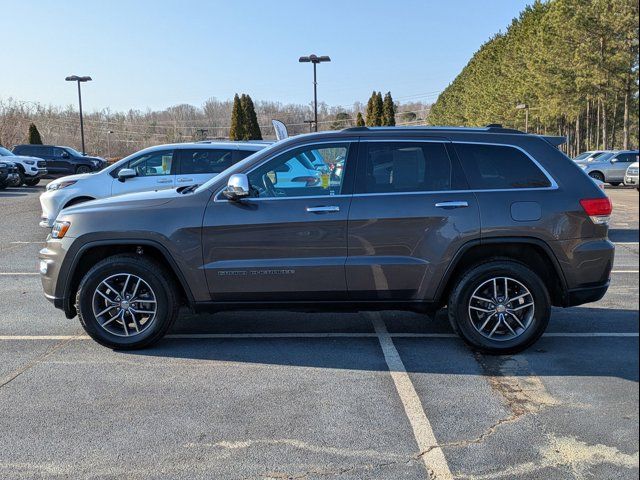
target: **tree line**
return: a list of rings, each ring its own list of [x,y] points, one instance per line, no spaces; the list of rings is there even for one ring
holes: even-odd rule
[[[428,119],[430,124],[479,126],[495,123],[524,130],[527,115],[529,132],[567,136],[565,149],[571,156],[585,150],[638,147],[638,0],[551,0],[547,2],[536,1],[519,15],[504,33],[498,33],[481,47],[450,85],[442,92],[433,106]]]

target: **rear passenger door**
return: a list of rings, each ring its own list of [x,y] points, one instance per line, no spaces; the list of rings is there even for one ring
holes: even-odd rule
[[[479,237],[480,225],[478,206],[474,194],[469,191],[462,171],[446,139],[433,138],[428,140],[415,140],[361,141],[355,188],[348,221],[348,256],[346,266],[347,283],[350,300],[365,300],[425,301],[432,298],[455,252],[467,241]]]
[[[237,150],[231,149],[214,149],[195,148],[193,149],[181,149],[176,151],[177,161],[178,159],[176,185],[180,186],[194,184],[201,184],[207,181],[217,174],[236,163],[239,159]]]

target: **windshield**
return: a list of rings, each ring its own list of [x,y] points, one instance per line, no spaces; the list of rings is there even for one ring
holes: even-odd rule
[[[70,147],[65,147],[66,150],[71,154],[75,156],[83,156],[83,154],[82,154],[76,150]]]
[[[0,156],[15,156],[11,151],[3,147],[0,147]]]
[[[586,159],[587,158],[593,154],[593,152],[588,151],[590,152],[585,152],[579,155],[574,158],[575,161],[582,160]]]
[[[254,153],[237,163],[231,166],[225,170],[216,175],[212,178],[203,184],[197,189],[195,193],[198,193],[210,188],[215,182],[218,176],[224,175],[228,175],[243,169],[246,165],[251,164],[253,160],[256,155],[268,152],[275,147],[279,147],[281,142],[275,142],[267,147]]]

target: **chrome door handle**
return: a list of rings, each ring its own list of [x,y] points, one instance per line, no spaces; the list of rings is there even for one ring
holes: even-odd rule
[[[318,206],[316,207],[306,207],[306,212],[318,213],[339,212],[341,207],[337,206]]]
[[[176,181],[181,182],[193,182],[193,179],[191,178],[180,178]]]
[[[157,180],[157,183],[172,183],[172,180],[170,179],[161,179]]]
[[[464,208],[469,206],[468,202],[466,201],[449,201],[447,202],[443,202],[437,203],[436,202],[435,207],[440,208],[450,209],[457,208]]]

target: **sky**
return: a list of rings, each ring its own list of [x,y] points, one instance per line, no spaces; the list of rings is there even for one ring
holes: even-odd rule
[[[313,54],[331,56],[331,63],[318,65],[318,100],[333,106],[351,106],[354,101],[365,102],[373,90],[391,91],[396,101],[432,101],[452,81],[479,47],[497,32],[503,31],[531,0],[364,0],[282,0],[276,1],[124,0],[0,0],[1,23],[0,30],[0,97],[60,106],[77,105],[76,85],[63,81],[68,74],[90,75],[94,81],[83,85],[83,108],[87,111],[107,109],[114,111],[161,109],[183,103],[201,106],[207,98],[230,99],[236,92],[249,94],[255,100],[310,104],[313,92],[311,64],[298,64],[299,56]]]

